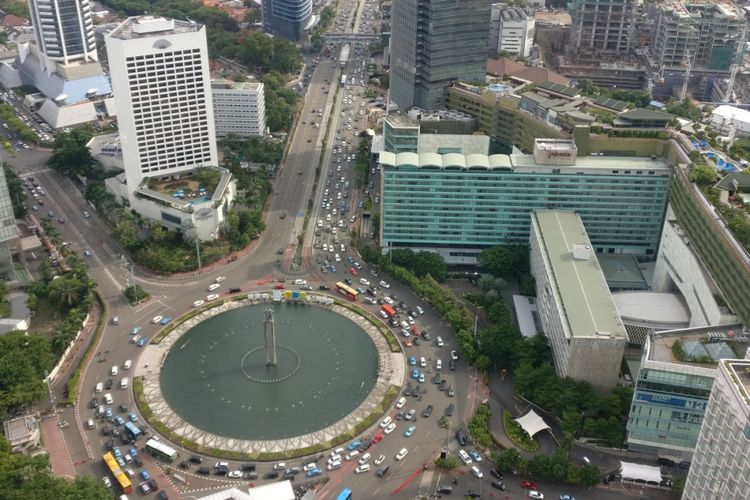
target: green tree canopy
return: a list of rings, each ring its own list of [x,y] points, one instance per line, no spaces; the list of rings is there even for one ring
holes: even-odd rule
[[[529,266],[529,248],[525,245],[500,245],[484,249],[479,255],[479,264],[494,276],[502,277],[511,274],[519,275],[527,271]]]
[[[66,175],[71,176],[80,175],[85,176],[89,176],[94,168],[98,163],[92,156],[86,145],[92,136],[91,132],[86,128],[77,128],[67,132],[62,132],[57,135],[54,144],[54,150],[50,158],[47,163],[48,166]]]

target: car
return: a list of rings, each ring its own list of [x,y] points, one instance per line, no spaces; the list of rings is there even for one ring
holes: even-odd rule
[[[472,466],[471,469],[472,474],[476,477],[480,479],[484,478],[483,477],[483,474],[481,470],[476,466]]]
[[[310,462],[304,465],[302,470],[305,472],[307,472],[316,468],[316,463],[314,462]]]
[[[89,212],[87,211],[83,211],[83,214],[85,218],[89,218],[90,216]]]
[[[307,477],[315,477],[322,474],[322,470],[321,469],[316,467],[311,470],[307,471],[306,474]]]
[[[218,283],[219,283],[225,280],[227,278],[223,276],[219,276],[215,278],[215,282]]]
[[[106,476],[105,475],[102,479],[102,480],[106,487],[111,488],[112,486],[111,480]]]
[[[415,416],[416,412],[416,410],[415,409],[411,409],[406,413],[405,418],[406,420],[410,420]]]
[[[528,498],[530,498],[538,500],[542,500],[544,499],[544,495],[540,492],[535,490],[532,490],[528,492]]]
[[[151,319],[153,324],[157,324],[160,323],[164,316],[158,315]]]
[[[382,279],[379,283],[382,287],[387,289],[390,288],[390,284],[383,280]]]
[[[497,468],[494,468],[490,470],[491,475],[498,479],[503,479],[504,476],[503,475]]]
[[[112,380],[111,378],[106,381],[105,386],[104,386],[107,390],[112,388],[114,383],[113,378]]]
[[[473,449],[469,451],[469,454],[475,462],[481,462],[482,460],[481,455],[475,450]]]
[[[203,462],[203,458],[197,455],[192,455],[189,459],[189,461],[196,464],[200,464]]]
[[[139,339],[136,344],[138,347],[142,347],[145,345],[146,341],[146,339],[142,337],[142,338]]]
[[[192,303],[193,307],[199,307],[205,304],[205,301],[203,300],[197,300]]]
[[[285,285],[282,283],[277,283],[274,287],[274,289],[285,289]]]
[[[457,361],[459,358],[456,350],[452,350],[451,353],[451,359],[455,361]]]
[[[411,437],[415,430],[416,430],[416,426],[413,425],[408,427],[404,434],[405,437]]]
[[[521,487],[525,489],[534,490],[538,490],[538,487],[534,482],[526,480],[521,482]]]
[[[374,460],[374,465],[380,465],[385,459],[385,455],[381,454]]]
[[[330,287],[326,285],[321,285],[317,288],[320,290],[330,290]]]
[[[389,434],[395,430],[396,426],[395,422],[392,422],[386,426],[384,430],[385,435],[386,434]]]
[[[445,415],[449,417],[453,415],[455,408],[456,407],[452,404],[451,404],[446,408],[445,413]]]
[[[407,448],[403,448],[395,455],[395,459],[399,461],[403,459],[408,453],[408,449]]]
[[[360,283],[367,287],[369,287],[371,283],[370,282],[370,281],[364,278],[360,278]]]
[[[277,479],[279,476],[279,472],[275,471],[271,471],[271,472],[266,473],[261,477],[264,479]]]
[[[211,301],[215,300],[219,298],[219,295],[217,294],[208,294],[206,297],[206,301]]]
[[[417,361],[416,358],[417,357],[411,356],[408,359],[409,365],[411,366],[415,366]]]
[[[559,499],[560,500],[575,500],[575,497],[571,495],[567,494],[560,494]]]
[[[422,415],[423,418],[427,418],[430,417],[433,411],[433,405],[430,404],[423,410]]]
[[[499,481],[492,481],[491,484],[493,487],[499,490],[504,491],[506,488],[503,482]]]
[[[327,465],[327,470],[330,471],[338,469],[341,467],[342,462],[339,458],[339,460],[329,460],[328,464]]]
[[[397,402],[396,404],[396,408],[399,409],[403,408],[404,404],[405,406],[406,401],[405,397],[401,397]]]
[[[286,468],[286,464],[283,462],[281,462],[273,465],[273,470],[278,471],[287,469]]]
[[[476,499],[481,498],[481,493],[475,491],[471,489],[465,491],[464,495],[469,498]]]
[[[142,470],[140,473],[141,478],[145,481],[148,481],[151,477],[147,470]]]
[[[92,255],[91,251],[87,249],[88,250],[84,250],[84,255],[87,257],[93,256]]]
[[[200,467],[197,471],[198,474],[205,475],[209,475],[210,473],[210,469],[207,467]]]
[[[239,293],[241,292],[241,288],[235,287],[231,288],[230,288],[228,292],[230,294]]]
[[[469,465],[473,463],[469,455],[465,450],[461,449],[460,449],[458,453],[458,455],[460,459],[465,465]]]
[[[132,422],[136,422],[138,421],[138,417],[135,413],[131,412],[128,416],[129,421]]]
[[[383,428],[387,427],[388,425],[392,423],[392,420],[390,416],[386,416],[380,424],[380,427]]]
[[[162,325],[166,325],[170,323],[173,319],[174,318],[170,316],[166,316],[161,320],[160,324]]]
[[[242,475],[242,471],[238,470],[232,470],[234,471],[230,471],[227,476],[229,478],[242,478],[243,474]]]
[[[420,383],[424,383],[426,379],[426,378],[424,373],[420,373],[418,379],[418,380]]]
[[[133,327],[130,332],[132,336],[137,334],[141,331],[141,327],[137,326],[135,327]]]
[[[208,287],[208,291],[213,291],[217,289],[221,286],[219,283],[213,283]]]

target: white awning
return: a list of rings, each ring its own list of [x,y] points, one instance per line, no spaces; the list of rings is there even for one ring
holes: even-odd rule
[[[621,462],[621,475],[623,480],[640,480],[650,482],[661,483],[662,479],[661,471],[660,467],[625,462]]]
[[[550,428],[540,416],[532,409],[527,414],[514,420],[524,429],[524,431],[531,437],[543,430],[549,430]]]

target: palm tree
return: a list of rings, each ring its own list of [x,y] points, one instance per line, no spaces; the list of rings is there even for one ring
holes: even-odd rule
[[[79,280],[71,278],[57,278],[51,283],[50,295],[58,300],[60,305],[66,305],[69,307],[73,305],[79,301],[82,293],[83,285]]]

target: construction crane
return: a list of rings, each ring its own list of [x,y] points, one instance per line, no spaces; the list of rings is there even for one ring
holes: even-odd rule
[[[656,72],[652,72],[650,76],[647,81],[647,90],[650,96],[653,98],[653,91],[655,84],[663,84],[665,80],[664,75],[665,66],[663,64]]]
[[[746,33],[746,29],[742,29],[740,36],[740,40],[738,44],[734,60],[730,68],[730,77],[728,81],[727,86],[722,102],[727,103],[730,101],[736,80],[736,77],[743,64],[745,48]]]
[[[685,54],[684,63],[686,67],[684,79],[682,87],[679,96],[679,101],[684,101],[686,97],[689,81],[690,75],[692,68],[692,60],[690,51],[688,50]]]

